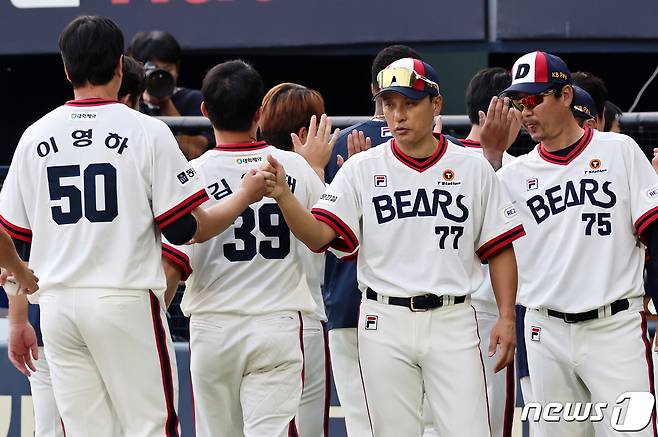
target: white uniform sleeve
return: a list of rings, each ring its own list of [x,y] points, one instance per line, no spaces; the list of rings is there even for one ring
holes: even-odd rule
[[[0,224],[7,233],[14,238],[30,243],[32,240],[32,233],[27,211],[26,205],[29,198],[26,198],[26,183],[21,183],[21,179],[20,175],[30,175],[29,171],[25,168],[27,163],[21,157],[21,152],[22,148],[19,142],[19,146],[14,154],[7,176],[4,182],[0,196]]]
[[[191,275],[193,271],[191,261],[193,250],[193,245],[188,245],[176,246],[172,244],[163,236],[162,239],[162,255],[178,266],[181,271],[181,280],[184,281]]]
[[[316,219],[325,223],[335,230],[339,237],[328,246],[346,253],[353,253],[359,245],[358,234],[361,215],[360,199],[357,192],[356,181],[351,170],[355,167],[348,161],[338,172],[330,185],[326,189],[314,206],[311,211]]]
[[[648,226],[658,218],[658,176],[648,160],[643,153],[635,141],[629,137],[626,137],[628,148],[627,152],[631,155],[629,160],[630,166],[628,170],[630,197],[630,203],[632,219],[638,235],[641,236]]]
[[[162,229],[209,199],[197,173],[187,161],[180,150],[175,138],[166,126],[162,124],[157,131],[153,153],[152,205],[156,223]]]
[[[517,239],[525,235],[525,231],[519,221],[516,207],[512,204],[506,191],[491,167],[484,165],[482,169],[483,173],[482,195],[481,202],[483,222],[480,232],[476,239],[476,255],[484,262],[491,256],[497,253]]]

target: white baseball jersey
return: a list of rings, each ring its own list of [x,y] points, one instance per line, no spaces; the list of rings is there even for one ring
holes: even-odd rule
[[[378,147],[356,155],[346,162],[313,209],[314,216],[332,227],[340,237],[340,244],[335,244],[348,253],[359,247],[357,280],[362,291],[369,287],[382,295],[408,297],[430,292],[439,295],[467,295],[476,290],[482,282],[481,262],[525,233],[516,217],[516,213],[490,165],[481,157],[438,136],[439,145],[433,155],[422,161],[406,155],[397,145],[393,139]]]
[[[489,269],[487,264],[482,264],[483,280],[481,286],[472,294],[472,304],[478,312],[483,311],[493,314],[498,314],[498,308],[489,275]],[[479,154],[482,155],[483,151],[480,142],[467,139],[459,139],[467,149]],[[502,164],[504,166],[515,159],[513,156],[506,152],[503,153]],[[487,378],[489,382],[491,378]]]
[[[565,158],[549,152],[540,144],[529,154],[518,158],[497,173],[514,201],[528,236],[515,245],[520,275],[519,303],[530,308],[546,308],[572,313],[588,311],[624,298],[643,296],[643,270],[645,251],[637,236],[658,217],[658,177],[649,162],[633,139],[624,135],[586,129],[583,137]]]
[[[318,321],[326,322],[327,318],[322,293],[322,286],[324,278],[325,257],[323,253],[314,253],[304,244],[301,241],[294,239],[299,247],[302,264],[302,268],[315,305],[315,309],[312,314],[306,315]],[[324,191],[324,183],[322,188]]]
[[[302,260],[311,251],[299,243],[289,229],[278,206],[273,199],[264,198],[246,209],[231,227],[221,234],[202,244],[171,247],[165,243],[164,252],[168,257],[175,250],[176,259],[170,258],[180,264],[184,271],[193,272],[186,282],[187,286],[181,305],[184,315],[198,313],[229,313],[247,315],[256,315],[280,311],[293,311],[312,312],[315,307],[303,269]],[[300,154],[277,149],[261,141],[243,144],[223,144],[192,161],[193,166],[200,176],[211,197],[208,206],[218,203],[225,197],[238,190],[242,176],[250,169],[259,167],[266,162],[267,154],[272,154],[285,167],[290,187],[297,199],[309,209],[324,191],[324,184]]]
[[[152,291],[159,295],[165,290],[165,279],[161,263],[160,233],[153,224],[164,227],[206,200],[207,196],[195,173],[183,156],[173,135],[164,123],[113,101],[98,99],[72,101],[50,112],[27,129],[18,143],[0,198],[0,223],[13,237],[32,243],[30,265],[40,278],[40,291],[56,288],[135,289]]]

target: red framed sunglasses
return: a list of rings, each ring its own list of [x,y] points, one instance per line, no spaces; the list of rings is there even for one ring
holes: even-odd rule
[[[551,94],[553,94],[554,90],[549,90],[544,92],[536,94],[528,95],[518,99],[509,99],[512,105],[516,110],[522,111],[526,108],[530,109],[530,110],[543,103],[545,97]]]

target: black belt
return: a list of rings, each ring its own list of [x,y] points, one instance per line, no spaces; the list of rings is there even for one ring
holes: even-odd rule
[[[408,298],[396,297],[388,297],[388,304],[393,305],[406,307],[415,312],[419,312],[426,311],[444,306],[444,296],[438,296],[430,293],[421,295]],[[368,288],[366,292],[366,298],[372,300],[378,301],[378,293],[370,288]],[[454,296],[454,304],[459,304],[466,301],[466,296]]]
[[[562,319],[565,323],[575,323],[582,322],[599,318],[599,310],[597,309],[592,310],[580,313],[565,313],[549,309],[546,311],[549,316]],[[628,299],[621,299],[623,300],[618,300],[610,304],[611,310],[611,315],[614,315],[622,311],[629,309],[630,305]]]

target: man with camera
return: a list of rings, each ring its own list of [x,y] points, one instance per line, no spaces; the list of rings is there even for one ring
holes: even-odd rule
[[[154,116],[202,116],[200,108],[203,99],[200,90],[176,86],[179,72],[181,56],[181,47],[172,35],[163,31],[138,32],[133,38],[127,52],[136,59],[144,63],[146,78],[146,90],[143,95],[144,104],[141,111]],[[196,158],[206,151],[210,143],[210,138],[203,135],[175,135],[182,151],[189,160]]]

